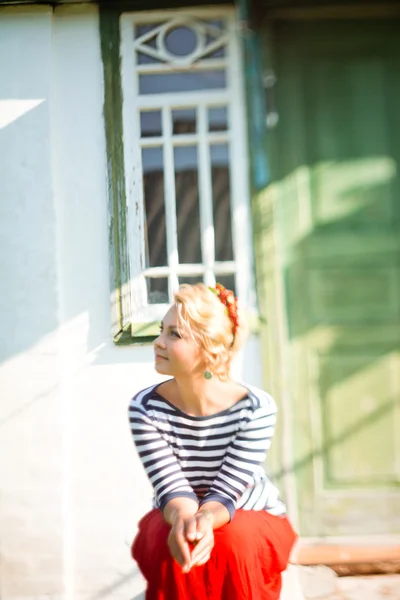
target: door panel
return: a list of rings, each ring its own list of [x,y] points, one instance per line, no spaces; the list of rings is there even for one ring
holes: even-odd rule
[[[274,159],[277,237],[279,241],[279,265],[284,279],[285,307],[288,324],[287,357],[290,364],[290,391],[293,402],[294,458],[301,534],[314,536],[400,533],[400,233],[400,194],[399,179],[400,157],[400,22],[353,22],[276,24],[274,38],[278,82],[277,97],[279,124],[275,131],[276,152]]]

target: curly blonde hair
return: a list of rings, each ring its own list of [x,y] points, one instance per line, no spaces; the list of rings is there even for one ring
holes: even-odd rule
[[[192,337],[192,338],[203,351],[207,367],[215,376],[224,381],[228,379],[232,360],[235,354],[242,345],[244,334],[244,320],[239,311],[239,327],[235,335],[233,335],[233,324],[224,306],[217,296],[205,284],[199,283],[194,285],[182,284],[174,295],[179,319],[179,326]]]

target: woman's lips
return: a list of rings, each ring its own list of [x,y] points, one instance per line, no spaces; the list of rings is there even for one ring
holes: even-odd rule
[[[155,360],[158,361],[167,360],[167,358],[160,355],[155,355]]]

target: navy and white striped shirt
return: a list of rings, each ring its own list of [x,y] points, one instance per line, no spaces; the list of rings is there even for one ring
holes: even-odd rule
[[[135,445],[154,490],[154,506],[163,509],[170,500],[177,497],[187,497],[199,502],[200,506],[209,501],[218,501],[227,508],[232,518],[236,508],[251,510],[265,510],[275,515],[286,514],[286,508],[279,496],[279,492],[266,475],[263,465],[273,435],[276,419],[276,404],[269,394],[252,386],[246,386],[247,394],[230,408],[210,416],[190,416],[178,409],[158,393],[156,384],[139,392],[130,402],[129,415],[131,429]]]

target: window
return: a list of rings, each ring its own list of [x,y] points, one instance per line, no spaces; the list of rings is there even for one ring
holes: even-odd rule
[[[121,15],[122,120],[126,201],[126,240],[128,245],[130,313],[128,320],[131,337],[150,336],[155,333],[155,326],[163,316],[176,288],[183,282],[194,283],[200,281],[213,286],[217,280],[235,291],[244,306],[252,308],[255,304],[252,258],[251,218],[249,202],[244,94],[235,13],[232,9],[209,8],[198,10],[136,13]]]

